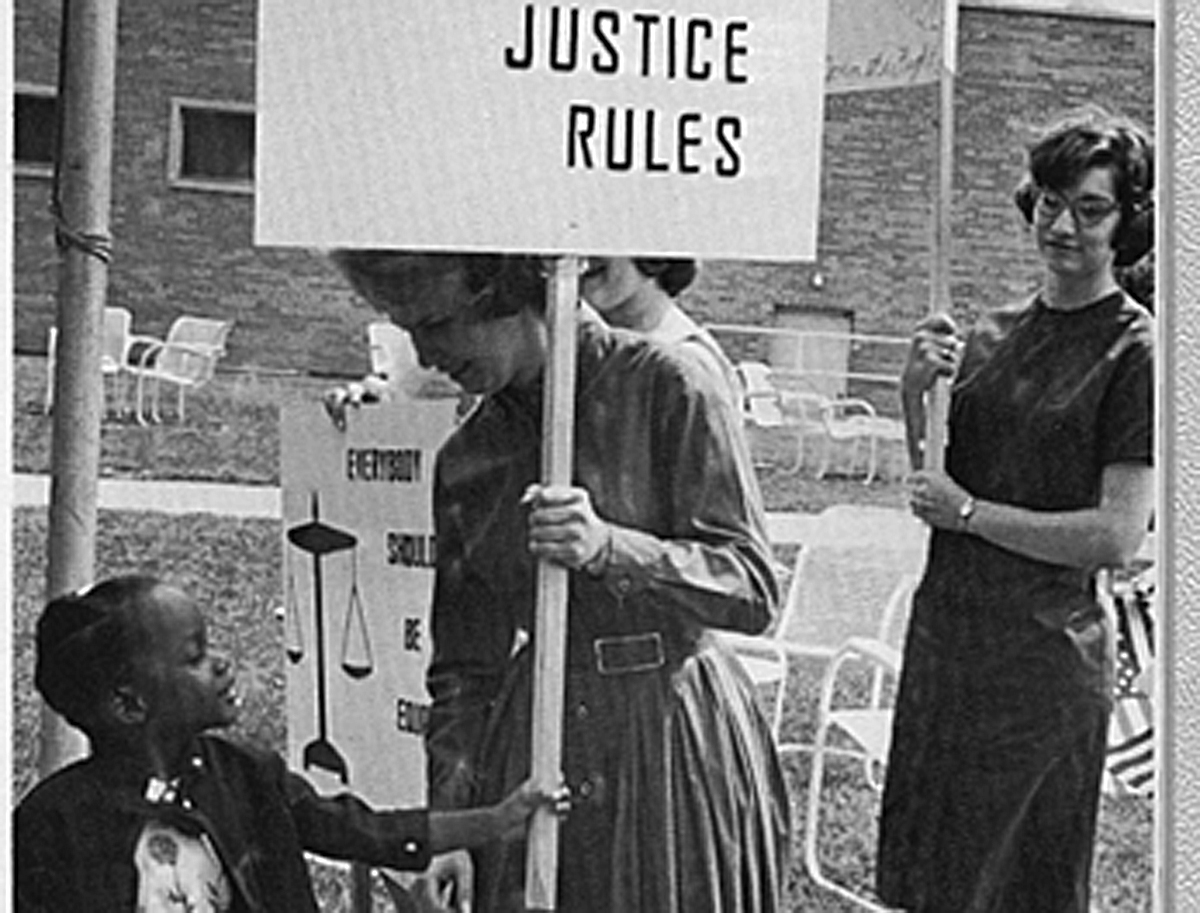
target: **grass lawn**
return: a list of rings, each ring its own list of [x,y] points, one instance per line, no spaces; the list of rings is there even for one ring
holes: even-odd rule
[[[282,603],[281,530],[275,521],[101,511],[97,553],[97,577],[140,569],[172,578],[210,606],[215,640],[236,657],[245,703],[237,734],[282,751],[286,742],[282,629],[273,609]],[[109,418],[103,426],[101,473],[107,476],[278,484],[280,405],[317,396],[331,384],[324,380],[222,374],[208,387],[188,396],[186,423],[143,427],[127,419]],[[41,508],[21,508],[14,515],[13,790],[17,798],[33,783],[38,707],[32,687],[32,625],[41,606],[45,582],[46,515]],[[1100,912],[1151,910],[1153,803],[1141,798],[1105,799],[1102,807],[1095,876],[1094,908]],[[818,483],[809,474],[780,471],[791,460],[789,440],[760,435],[752,440],[769,509],[816,511],[835,503],[869,503],[900,508],[904,502],[897,454],[885,454],[885,479],[865,486],[860,477],[834,476]],[[823,838],[823,862],[839,879],[859,887],[870,885],[877,797],[854,770],[838,766],[832,772],[829,798],[834,810]],[[16,360],[14,386],[14,462],[17,472],[46,472],[49,464],[50,419],[41,414],[45,362],[25,357]],[[836,911],[855,909],[816,889],[804,872],[799,852],[808,769],[808,757],[799,752],[784,758],[792,791],[796,849],[788,877],[789,909]],[[818,668],[801,664],[792,671],[785,733],[811,734]],[[323,910],[349,910],[345,880],[338,870],[317,863],[313,866]],[[780,560],[790,560],[790,551],[781,548]],[[390,908],[381,898],[376,908]]]

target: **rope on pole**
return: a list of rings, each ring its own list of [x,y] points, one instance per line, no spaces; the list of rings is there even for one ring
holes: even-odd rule
[[[54,220],[54,234],[56,246],[61,250],[74,249],[94,258],[106,265],[112,261],[112,237],[106,233],[92,233],[81,231],[72,227],[63,214],[60,200],[56,193],[49,206]]]

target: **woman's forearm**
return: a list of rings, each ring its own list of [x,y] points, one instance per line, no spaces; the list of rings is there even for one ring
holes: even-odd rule
[[[966,531],[1016,553],[1039,560],[1070,567],[1089,568],[1120,566],[1129,562],[1136,553],[1145,535],[1147,525],[1128,515],[1104,507],[1060,512],[1042,512],[989,501],[977,501],[975,509],[966,527]]]
[[[759,634],[770,624],[780,596],[765,542],[746,531],[744,535],[730,534],[728,541],[719,544],[683,539],[662,539],[647,532],[613,524],[612,542],[601,578],[627,605],[642,606],[652,600],[660,610],[677,609],[701,625]]]

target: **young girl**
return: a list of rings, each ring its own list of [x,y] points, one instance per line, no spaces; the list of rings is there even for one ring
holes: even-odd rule
[[[90,737],[91,756],[54,773],[26,796],[13,814],[17,909],[21,911],[115,910],[160,911],[317,911],[303,852],[407,870],[422,869],[435,852],[515,836],[536,806],[553,798],[524,785],[495,806],[457,811],[374,810],[352,795],[320,797],[303,778],[286,770],[283,759],[203,733],[235,722],[239,701],[230,662],[208,649],[205,619],[195,600],[153,577],[127,576],[106,580],[82,595],[67,595],[51,601],[37,624],[35,684],[48,704]]]

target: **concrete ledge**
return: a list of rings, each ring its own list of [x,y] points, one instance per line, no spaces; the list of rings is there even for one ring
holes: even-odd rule
[[[282,496],[279,487],[176,481],[117,479],[101,479],[99,483],[99,502],[102,509],[180,513],[203,512],[250,518],[279,519],[282,515]],[[768,534],[773,543],[786,544],[811,540],[819,522],[817,515],[800,513],[769,513],[766,518]],[[46,507],[49,500],[49,475],[13,474],[13,504],[17,507]]]
[[[276,487],[178,481],[148,481],[129,479],[100,479],[99,484],[99,506],[104,509],[159,512],[176,514],[200,512],[247,518],[277,519],[281,517],[281,490]],[[47,506],[49,499],[49,477],[44,475],[13,474],[13,506]]]

